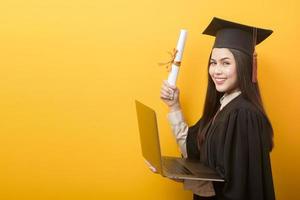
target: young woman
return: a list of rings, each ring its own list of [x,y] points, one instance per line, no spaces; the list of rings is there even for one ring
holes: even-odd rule
[[[194,199],[255,200],[271,200],[275,199],[270,158],[269,154],[273,147],[273,129],[264,109],[256,77],[256,61],[255,46],[268,37],[272,32],[271,30],[261,29],[224,20],[215,17],[203,33],[216,37],[209,60],[208,71],[208,84],[202,117],[192,126],[188,126],[182,113],[179,98],[179,88],[169,85],[167,81],[163,83],[160,97],[168,106],[170,110],[168,117],[171,126],[182,154],[185,158],[197,159],[215,170],[224,178],[225,182],[195,181],[184,181],[185,188],[191,190],[194,194]]]

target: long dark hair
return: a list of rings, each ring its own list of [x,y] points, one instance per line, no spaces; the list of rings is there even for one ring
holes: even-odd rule
[[[244,98],[254,105],[258,110],[262,112],[266,119],[269,124],[269,142],[270,146],[269,150],[272,151],[274,145],[273,140],[273,129],[269,119],[265,111],[262,100],[259,87],[258,82],[254,83],[252,81],[252,64],[253,60],[250,56],[238,50],[228,48],[233,55],[236,62],[238,86]],[[205,139],[205,134],[204,136],[203,130],[204,126],[213,118],[219,108],[219,101],[221,97],[225,94],[216,90],[215,85],[211,77],[208,72],[208,82],[202,117],[202,126],[199,127],[198,134],[198,148],[200,149]],[[208,64],[208,70],[210,65],[211,54],[210,53]]]

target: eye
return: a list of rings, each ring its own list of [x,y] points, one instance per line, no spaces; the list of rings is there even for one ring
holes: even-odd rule
[[[214,66],[216,63],[217,62],[211,61],[210,64],[212,66]]]
[[[223,65],[227,66],[225,65],[230,65],[230,63],[228,62],[223,62]]]

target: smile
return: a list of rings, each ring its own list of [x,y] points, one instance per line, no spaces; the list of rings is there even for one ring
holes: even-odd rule
[[[223,84],[226,80],[226,78],[214,78],[214,79],[217,85],[218,84]]]

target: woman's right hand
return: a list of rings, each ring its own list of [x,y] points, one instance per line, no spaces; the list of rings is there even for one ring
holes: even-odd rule
[[[180,93],[178,88],[175,86],[170,85],[167,80],[164,80],[161,88],[160,97],[165,104],[171,109],[169,110],[175,110],[180,109],[179,94]]]

